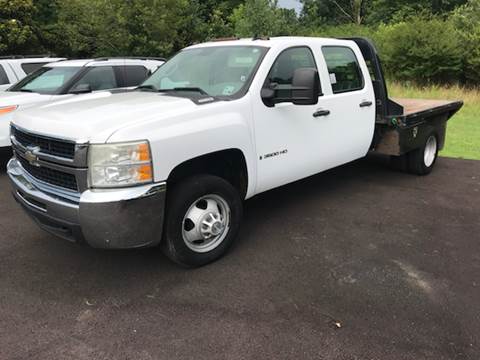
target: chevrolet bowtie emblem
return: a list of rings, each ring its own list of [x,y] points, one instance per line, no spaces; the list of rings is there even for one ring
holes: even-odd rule
[[[38,161],[39,159],[37,155],[35,154],[41,150],[40,147],[28,147],[24,155],[25,159],[29,162],[30,165],[34,166],[39,167],[40,165]]]

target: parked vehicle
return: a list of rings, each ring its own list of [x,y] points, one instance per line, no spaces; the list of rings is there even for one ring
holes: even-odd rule
[[[113,249],[160,245],[168,256],[177,263],[192,267],[207,264],[223,255],[237,236],[241,224],[243,200],[263,192],[364,157],[371,151],[394,156],[413,174],[427,175],[433,168],[444,142],[447,120],[462,107],[462,102],[401,100],[389,100],[381,67],[374,46],[364,38],[347,40],[291,37],[287,38],[234,40],[201,44],[186,48],[171,59],[135,91],[117,94],[109,93],[95,94],[31,108],[14,115],[11,134],[15,155],[7,166],[16,199],[43,229],[71,241],[85,242],[93,247]]]
[[[0,57],[0,91],[4,91],[12,85],[22,79],[29,74],[35,71],[46,64],[62,60],[65,58],[55,58],[47,56],[37,56],[4,56]]]
[[[165,62],[162,58],[102,58],[91,60],[74,60],[62,61],[48,64],[38,69],[4,92],[0,92],[0,147],[10,147],[9,130],[9,121],[16,110],[30,106],[34,104],[51,102],[66,99],[76,95],[111,89],[135,87],[141,83]]]

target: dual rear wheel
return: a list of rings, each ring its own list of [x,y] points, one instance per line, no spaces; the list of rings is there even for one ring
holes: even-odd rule
[[[393,156],[391,159],[392,164],[396,169],[409,172],[420,176],[427,175],[432,172],[438,156],[439,146],[438,136],[435,132],[431,132],[427,137],[423,145],[419,148],[401,156]]]

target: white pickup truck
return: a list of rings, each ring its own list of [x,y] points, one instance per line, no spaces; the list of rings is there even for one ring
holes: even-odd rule
[[[29,74],[33,72],[48,63],[52,63],[57,61],[64,60],[64,58],[41,57],[37,56],[2,56],[0,59],[0,91],[3,91],[7,89],[12,85],[19,81]]]
[[[15,198],[43,229],[71,241],[84,242],[96,248],[133,248],[160,245],[171,259],[180,264],[193,267],[206,264],[222,256],[236,238],[241,222],[243,201],[260,193],[361,158],[374,151],[392,156],[410,172],[422,175],[429,173],[434,166],[438,151],[443,146],[447,120],[462,107],[462,102],[398,100],[389,100],[378,57],[372,44],[363,38],[349,40],[291,37],[233,40],[194,45],[178,53],[135,90],[118,93],[103,92],[31,108],[15,113],[11,127],[14,158],[7,164]]]

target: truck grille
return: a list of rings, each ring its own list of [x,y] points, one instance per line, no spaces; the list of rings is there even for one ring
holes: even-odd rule
[[[11,129],[11,134],[15,137],[16,141],[25,147],[40,147],[42,153],[65,158],[73,159],[75,154],[75,143],[71,142],[53,139],[37,135],[33,135],[18,129],[12,126]]]
[[[17,156],[18,161],[19,161],[24,169],[32,176],[37,179],[47,183],[74,191],[78,191],[77,181],[75,175],[67,173],[53,169],[44,167],[40,167],[34,166],[20,156]]]

